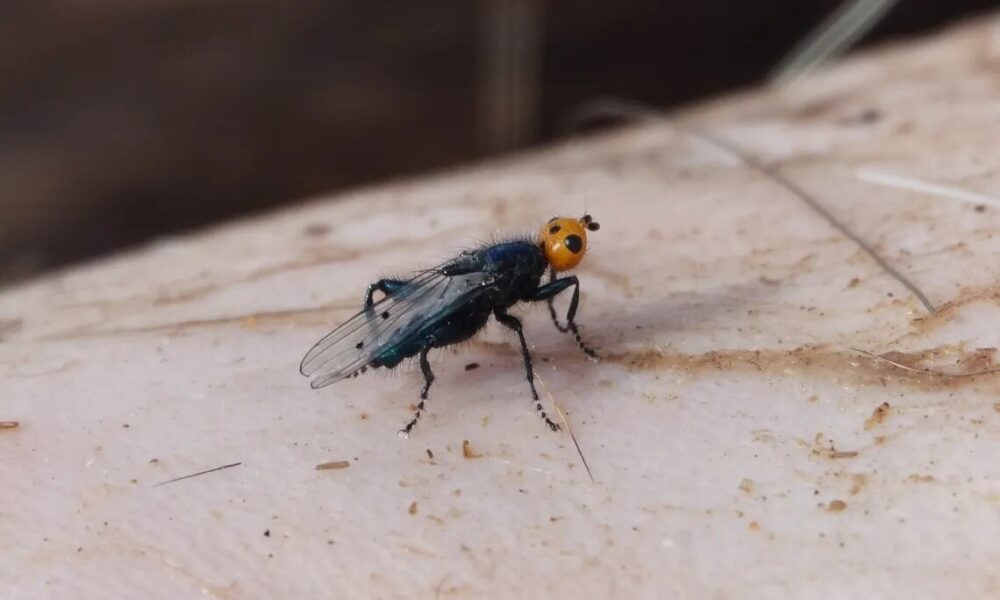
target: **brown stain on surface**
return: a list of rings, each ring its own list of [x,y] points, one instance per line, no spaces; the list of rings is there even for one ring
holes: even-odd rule
[[[338,461],[334,461],[323,463],[316,465],[315,470],[333,470],[344,469],[350,466],[349,461],[343,460]]]
[[[867,487],[868,481],[867,475],[859,473],[851,475],[852,484],[849,493],[852,495],[856,495]]]
[[[970,304],[983,303],[995,305],[1000,305],[1000,286],[991,286],[980,288],[963,288],[955,298],[944,303],[937,307],[936,313],[912,319],[911,324],[915,329],[902,337],[909,337],[909,336],[925,334],[941,326],[949,323],[961,309]]]
[[[869,418],[865,420],[864,427],[865,430],[869,430],[881,424],[889,413],[891,408],[889,402],[884,402],[877,407]]]
[[[462,445],[462,451],[464,459],[473,459],[480,458],[483,456],[480,454],[475,452],[472,447],[470,442],[467,440],[463,440]]]
[[[993,356],[994,349],[980,349],[970,353],[954,346],[942,346],[918,352],[907,353],[895,352],[879,356],[868,356],[848,348],[838,349],[828,345],[818,344],[801,346],[787,350],[775,349],[751,350],[719,350],[698,354],[688,354],[657,349],[604,354],[605,361],[621,364],[631,371],[652,371],[671,370],[689,373],[734,372],[769,373],[782,376],[808,376],[826,379],[841,384],[886,386],[891,385],[911,386],[923,390],[956,389],[973,383],[985,381],[1000,382],[1000,372],[992,373],[970,366],[980,367]],[[892,364],[889,360],[904,366],[917,365],[945,353],[954,353],[959,356],[956,362],[962,368],[946,372],[941,372],[915,367],[911,370]]]
[[[860,453],[855,450],[846,451],[837,449],[833,440],[828,439],[821,433],[817,433],[810,445],[803,441],[801,443],[808,446],[812,455],[822,457],[833,460],[846,459],[857,457]]]

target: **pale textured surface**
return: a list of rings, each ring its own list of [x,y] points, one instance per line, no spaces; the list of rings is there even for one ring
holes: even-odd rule
[[[1000,121],[1000,36],[986,22],[864,57],[791,89],[721,102],[689,116],[783,169],[923,290],[941,313],[931,317],[903,286],[798,199],[723,153],[657,124],[424,181],[399,183],[173,241],[0,294],[0,421],[17,420],[20,428],[0,430],[0,582],[3,598],[510,597],[995,597],[1000,590],[1000,377],[941,378],[900,371],[849,350],[855,346],[936,368],[967,372],[991,368],[1000,324],[1000,208],[976,205],[1000,196],[995,140]],[[428,414],[408,442],[395,437],[420,389],[417,373],[368,376],[313,392],[296,368],[309,345],[358,306],[365,285],[380,274],[428,265],[488,232],[533,227],[554,213],[580,214],[585,203],[603,225],[582,268],[584,332],[608,358],[594,366],[536,310],[526,315],[541,375],[568,414],[598,482],[590,483],[567,436],[548,433],[531,409],[512,337],[493,325],[479,342],[431,356],[437,375]],[[920,193],[858,179],[860,170],[914,178],[984,196],[965,198],[946,191]],[[243,466],[159,487],[156,482],[238,460]],[[349,459],[347,469],[316,471],[315,464]],[[869,418],[883,401],[891,405],[882,420]],[[462,440],[480,457],[463,458]]]

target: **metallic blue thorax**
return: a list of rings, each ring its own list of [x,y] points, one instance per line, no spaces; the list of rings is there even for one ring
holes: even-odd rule
[[[465,341],[477,333],[485,324],[495,310],[508,308],[519,301],[528,299],[537,289],[547,266],[542,250],[536,244],[523,240],[517,240],[490,245],[465,254],[443,268],[443,272],[455,275],[478,272],[489,274],[483,289],[469,299],[435,315],[430,315],[423,326],[381,353],[377,359],[378,366],[392,367],[406,358],[417,355],[426,345],[438,347]]]

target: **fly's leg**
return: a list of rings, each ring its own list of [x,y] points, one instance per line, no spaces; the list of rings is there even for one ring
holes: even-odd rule
[[[557,431],[561,428],[549,418],[543,408],[534,385],[534,376],[531,356],[523,333],[523,329],[521,321],[517,318],[507,313],[502,309],[498,308],[494,310],[494,315],[500,323],[516,332],[519,338],[526,375],[535,405],[536,411],[549,427],[553,431]]]
[[[556,279],[553,271],[549,282],[538,289],[528,301],[547,301],[554,324],[560,331],[572,333],[577,344],[584,353],[593,360],[600,360],[600,355],[583,341],[578,329],[575,318],[579,302],[579,282],[577,276],[572,276]],[[560,326],[553,304],[554,297],[571,286],[574,288],[566,318],[566,327]]]
[[[427,346],[420,353],[419,359],[421,370],[425,381],[421,394],[421,400],[417,406],[417,410],[409,422],[399,432],[400,436],[408,438],[411,431],[417,423],[425,407],[425,402],[428,398],[428,391],[435,378],[430,366],[427,356],[431,346]]]
[[[406,285],[405,281],[390,279],[381,279],[369,285],[366,291],[365,300],[365,309],[371,308],[374,304],[373,294],[376,290],[381,291],[385,296],[389,296],[401,289]]]
[[[555,309],[554,300],[554,295],[547,298],[547,304],[551,318],[556,328],[561,332],[566,333],[570,331],[569,327],[561,325]],[[551,284],[555,282],[557,277],[555,270],[550,270],[550,274],[549,283]]]

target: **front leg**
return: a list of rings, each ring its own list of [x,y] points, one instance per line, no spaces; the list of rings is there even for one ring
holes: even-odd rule
[[[374,304],[373,295],[376,290],[381,291],[385,296],[389,296],[406,286],[407,282],[401,280],[389,279],[380,279],[374,283],[370,284],[366,291],[364,309],[370,309]]]
[[[579,281],[575,275],[557,279],[553,270],[549,283],[537,289],[532,297],[528,298],[528,301],[547,301],[552,319],[555,325],[560,331],[573,333],[575,340],[582,351],[593,360],[600,360],[600,355],[583,341],[578,329],[575,318],[579,302]],[[566,319],[567,323],[565,328],[559,323],[553,303],[554,297],[571,286],[574,288]]]
[[[520,341],[526,376],[535,404],[536,410],[544,421],[554,432],[560,429],[559,425],[550,420],[539,401],[538,395],[534,385],[534,376],[531,356],[524,337],[522,324],[519,319],[509,314],[503,308],[495,308],[494,315],[499,322],[517,333]]]
[[[569,328],[560,324],[555,308],[554,301],[554,296],[563,290],[565,288],[560,288],[546,299],[551,319],[558,330],[564,333],[570,332]],[[553,284],[557,279],[557,274],[555,270],[550,270],[549,285]],[[536,295],[542,291],[543,287],[536,291]]]

